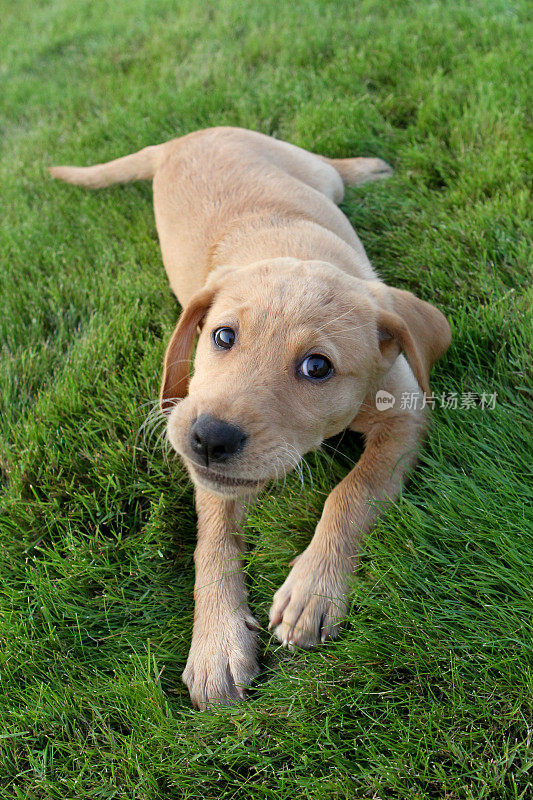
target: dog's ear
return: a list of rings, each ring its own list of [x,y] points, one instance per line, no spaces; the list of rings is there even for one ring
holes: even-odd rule
[[[160,408],[163,413],[173,407],[175,401],[186,396],[188,389],[190,360],[198,326],[207,312],[212,302],[215,293],[213,289],[203,289],[194,296],[181,314],[166,351],[164,359],[163,374],[160,393]]]
[[[409,292],[382,285],[378,293],[381,307],[378,312],[378,330],[379,348],[387,365],[391,366],[402,350],[421,388],[425,393],[430,394],[429,376],[432,366],[447,350],[451,341],[451,330],[446,318],[438,309]]]

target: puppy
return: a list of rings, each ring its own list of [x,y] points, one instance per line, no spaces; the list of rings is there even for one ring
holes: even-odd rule
[[[195,613],[191,648],[183,677],[195,707],[239,701],[257,674],[257,624],[248,607],[244,577],[239,565],[244,543],[238,532],[244,506],[271,480],[295,467],[305,453],[346,428],[364,434],[366,445],[358,464],[327,498],[313,538],[274,597],[269,622],[281,644],[308,648],[337,635],[346,607],[346,595],[362,539],[385,504],[397,495],[414,465],[429,422],[423,396],[429,392],[429,370],[451,343],[448,321],[436,308],[405,291],[386,286],[375,274],[358,237],[339,207],[345,187],[386,177],[393,171],[383,160],[372,158],[329,159],[252,131],[221,127],[196,132],[108,163],[85,168],[53,167],[50,174],[67,182],[93,188],[140,179],[153,179],[155,217],[165,266],[171,286],[183,309],[166,351],[160,397],[170,443],[182,457],[197,491],[198,539],[195,555]],[[375,406],[378,391],[390,401],[385,410]],[[199,331],[192,379],[189,374],[193,348]]]

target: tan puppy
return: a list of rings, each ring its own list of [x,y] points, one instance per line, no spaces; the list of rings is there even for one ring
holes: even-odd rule
[[[358,554],[360,541],[385,503],[397,494],[414,464],[427,424],[427,412],[421,409],[431,367],[450,345],[450,328],[440,311],[407,292],[388,287],[378,279],[354,230],[336,204],[343,200],[344,186],[386,177],[392,170],[380,158],[327,159],[260,134],[235,128],[216,128],[197,132],[102,165],[85,168],[54,167],[50,173],[63,181],[95,188],[138,179],[153,179],[155,216],[167,275],[183,310],[166,352],[160,406],[168,418],[168,438],[185,463],[196,486],[198,541],[196,552],[195,617],[191,649],[183,677],[195,706],[240,700],[257,672],[257,625],[248,608],[244,578],[239,565],[243,544],[238,532],[243,500],[248,501],[270,480],[295,467],[302,456],[345,428],[364,433],[367,445],[358,464],[328,497],[314,536],[273,598],[269,624],[284,645],[309,647],[336,635],[346,607],[345,597]],[[376,407],[376,391],[386,391],[396,400],[383,411]],[[190,359],[199,326],[201,330],[194,362],[194,374],[189,384]],[[399,401],[404,392],[418,399],[417,408]]]

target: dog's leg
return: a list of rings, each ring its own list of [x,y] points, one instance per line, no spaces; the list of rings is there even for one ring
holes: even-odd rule
[[[84,186],[93,189],[103,188],[118,183],[126,183],[139,180],[151,180],[154,176],[165,155],[176,140],[158,145],[145,147],[144,149],[109,162],[86,167],[64,166],[56,166],[49,168],[50,174],[55,178],[76,185]]]
[[[349,579],[356,566],[361,539],[371,527],[385,504],[397,495],[404,483],[408,471],[414,466],[427,424],[426,412],[378,411],[374,409],[360,413],[351,425],[352,429],[365,433],[366,447],[357,465],[327,498],[322,515],[314,536],[306,550],[297,558],[287,580],[275,594],[270,614],[270,627],[275,627],[277,636],[283,644],[311,647],[328,638],[335,638],[338,634],[340,622],[346,611],[346,594],[349,588]]]
[[[237,702],[245,697],[245,689],[259,672],[256,655],[258,624],[250,613],[246,599],[247,595],[241,561],[244,544],[238,533],[238,523],[242,514],[242,505],[235,500],[226,500],[197,488],[196,501],[198,517],[198,540],[195,552],[195,601],[194,624],[191,647],[183,679],[189,690],[194,707],[203,709],[212,704]]]

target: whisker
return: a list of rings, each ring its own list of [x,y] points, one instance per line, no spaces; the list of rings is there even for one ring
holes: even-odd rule
[[[310,467],[306,459],[302,455],[301,462],[307,469],[310,481],[311,487],[312,488],[314,488],[314,482],[312,472]]]
[[[177,365],[178,364],[183,363],[192,364],[191,359],[178,359],[174,361],[167,364],[166,363],[166,368],[172,367]]]
[[[152,406],[137,431],[134,444],[134,460],[136,457],[137,451],[142,448],[148,455],[153,457],[156,450],[162,445],[163,462],[168,465],[168,453],[171,446],[165,437],[166,431],[166,425],[170,411],[183,399],[173,397],[166,400],[172,407],[164,412],[160,409],[159,400],[150,400],[140,405],[139,409],[148,405]],[[154,446],[152,446],[153,437],[158,435]],[[158,429],[163,426],[161,430]]]
[[[303,471],[300,462],[301,458],[296,449],[293,445],[290,445],[285,439],[285,449],[287,457],[292,464],[299,477],[301,485],[301,489],[300,494],[304,490],[305,486],[303,475]]]
[[[286,485],[287,477],[287,473],[285,465],[281,459],[280,460],[283,471],[284,478],[283,481],[283,485],[282,489],[284,492]]]
[[[337,321],[346,317],[350,314],[357,310],[357,306],[354,306],[349,309],[343,313],[338,316],[326,321],[323,325],[315,329],[315,334],[323,330]],[[351,329],[356,330],[361,329],[366,327],[373,326],[375,322],[368,322]]]
[[[332,451],[333,455],[325,454],[328,458],[333,458],[337,455],[345,459],[352,467],[356,466],[357,462],[352,460],[343,453],[340,452],[339,448],[344,438],[345,432],[344,432],[339,442],[338,446],[334,448],[333,446],[326,443],[327,442],[322,442],[321,449],[326,448]]]

